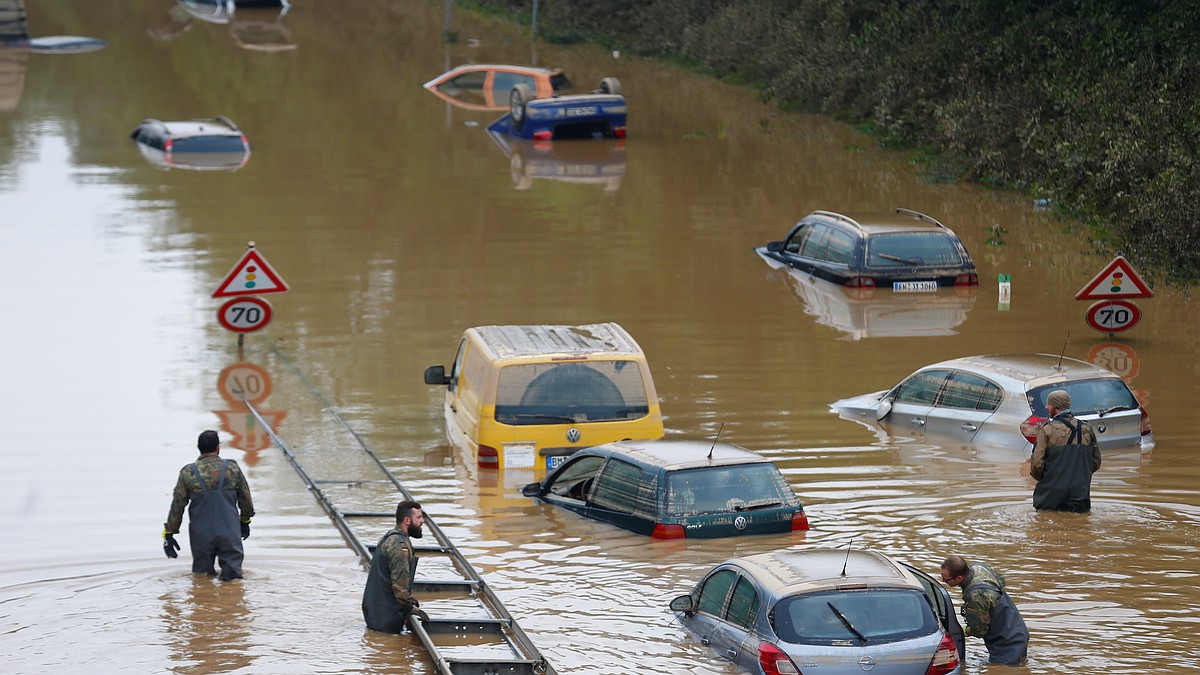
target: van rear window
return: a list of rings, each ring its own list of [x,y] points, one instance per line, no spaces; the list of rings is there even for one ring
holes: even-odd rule
[[[499,375],[495,411],[495,421],[511,425],[536,425],[635,420],[649,415],[649,406],[643,377],[637,361],[607,360],[603,361],[514,364],[502,368]]]

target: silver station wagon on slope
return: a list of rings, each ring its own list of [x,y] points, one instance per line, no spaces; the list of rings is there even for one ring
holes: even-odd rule
[[[1149,415],[1120,377],[1101,367],[1080,360],[1048,354],[1024,355],[984,355],[959,358],[924,366],[890,389],[833,402],[832,409],[841,416],[895,436],[908,436],[932,442],[945,441],[1030,451],[1041,425],[1047,421],[1046,398],[1052,390],[1065,389],[1072,398],[1072,414],[1091,423],[1102,449],[1136,446],[1149,447],[1154,443]]]
[[[795,675],[802,673],[834,675],[942,675],[957,675],[962,672],[964,637],[948,592],[931,576],[877,552],[822,549],[776,551],[729,560],[714,568],[688,594],[675,598],[670,604],[684,626],[703,642],[744,671],[758,675]]]

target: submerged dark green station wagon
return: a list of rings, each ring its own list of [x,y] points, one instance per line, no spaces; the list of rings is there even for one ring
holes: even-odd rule
[[[799,500],[775,464],[763,456],[733,444],[659,439],[615,442],[578,451],[542,481],[524,486],[522,494],[656,539],[710,538],[809,530],[809,523]]]

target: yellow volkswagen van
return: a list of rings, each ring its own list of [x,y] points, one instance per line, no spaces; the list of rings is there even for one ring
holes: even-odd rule
[[[661,409],[644,353],[633,337],[615,322],[580,326],[538,325],[483,326],[466,329],[449,373],[442,364],[425,369],[425,384],[446,386],[445,411],[447,434],[451,443],[464,447],[483,466],[532,470],[541,475],[578,449],[624,439],[654,439],[664,436]]]

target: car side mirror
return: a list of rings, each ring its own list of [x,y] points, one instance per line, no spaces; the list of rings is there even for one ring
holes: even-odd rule
[[[769,252],[779,252],[784,249],[784,245],[782,241],[773,241],[768,243],[766,247]]]
[[[540,496],[541,487],[541,483],[535,482],[524,486],[521,491],[522,495],[528,497],[536,497]]]
[[[889,415],[892,409],[892,400],[890,397],[886,397],[881,400],[875,411],[875,416],[877,421],[880,421]]]
[[[670,603],[669,608],[674,611],[679,611],[687,613],[693,613],[695,610],[695,606],[691,595],[682,595],[673,599]]]
[[[426,368],[424,372],[424,382],[428,385],[449,385],[450,379],[446,374],[444,365],[434,365]]]

